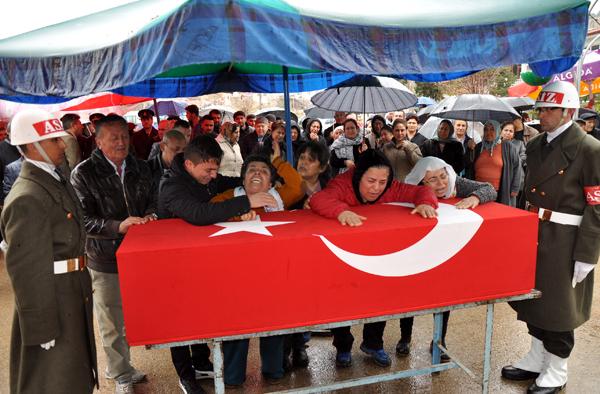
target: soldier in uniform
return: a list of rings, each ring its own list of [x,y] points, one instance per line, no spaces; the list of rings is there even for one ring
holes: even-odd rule
[[[523,359],[502,369],[502,376],[508,379],[521,380],[535,379],[527,393],[558,393],[567,383],[567,361],[574,345],[574,330],[590,318],[593,287],[593,269],[599,258],[600,244],[600,143],[571,121],[579,102],[578,92],[572,84],[560,81],[548,85],[541,91],[536,102],[542,133],[531,140],[527,146],[527,176],[525,182],[525,191],[528,210],[537,213],[539,217],[536,281],[535,287],[542,292],[542,298],[517,302],[512,305],[518,314],[518,319],[527,323],[532,342],[530,351]]]
[[[6,242],[5,249],[6,266],[15,295],[15,313],[12,327],[10,351],[10,393],[92,393],[97,383],[96,353],[92,320],[92,294],[90,278],[83,257],[86,233],[83,223],[83,213],[74,190],[57,169],[64,161],[65,145],[61,137],[66,135],[60,121],[43,110],[25,110],[15,116],[12,123],[11,144],[18,146],[24,157],[21,172],[6,200],[0,221],[1,230]]]

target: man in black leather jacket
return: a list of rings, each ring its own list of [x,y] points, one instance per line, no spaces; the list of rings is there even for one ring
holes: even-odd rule
[[[132,385],[145,379],[145,374],[133,368],[130,361],[129,347],[126,341],[116,258],[116,252],[129,228],[134,225],[140,225],[156,219],[156,196],[151,171],[146,163],[129,154],[129,135],[126,121],[118,115],[109,115],[96,123],[96,140],[98,148],[94,150],[90,158],[79,164],[71,173],[71,181],[82,204],[84,212],[84,222],[87,233],[86,250],[89,259],[88,264],[94,292],[94,307],[107,359],[106,377],[115,379],[117,386],[116,392],[133,392]]]

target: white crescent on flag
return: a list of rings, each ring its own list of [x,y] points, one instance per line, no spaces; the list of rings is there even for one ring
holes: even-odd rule
[[[358,270],[375,275],[389,277],[396,277],[414,275],[430,270],[444,263],[463,249],[477,232],[483,222],[483,217],[469,209],[458,209],[452,205],[439,203],[437,223],[433,229],[424,237],[414,244],[402,250],[382,255],[363,255],[350,252],[337,246],[321,235],[317,235],[331,252],[344,262]],[[398,205],[408,207],[415,207],[411,204],[399,203],[392,203],[388,205]]]

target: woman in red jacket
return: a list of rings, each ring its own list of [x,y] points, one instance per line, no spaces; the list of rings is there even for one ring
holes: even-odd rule
[[[407,202],[412,203],[416,206],[411,213],[420,215],[425,218],[436,218],[437,199],[432,190],[425,186],[417,186],[401,183],[393,179],[393,170],[388,160],[379,152],[369,149],[359,156],[355,167],[330,181],[326,188],[312,196],[309,203],[312,210],[320,215],[330,218],[336,218],[342,225],[359,226],[366,218],[351,211],[351,207],[360,205],[390,202]],[[377,364],[385,367],[391,364],[390,356],[383,350],[383,334],[386,322],[366,323],[363,330],[363,341],[360,346],[361,350],[372,357]],[[354,339],[350,331],[350,327],[340,327],[332,330],[334,336],[333,345],[337,348],[336,365],[340,367],[347,367],[351,365],[351,350]]]

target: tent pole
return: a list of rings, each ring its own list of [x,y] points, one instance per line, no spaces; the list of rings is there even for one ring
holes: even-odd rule
[[[289,81],[289,75],[287,66],[283,66],[283,74],[284,96],[285,121],[286,127],[285,126],[286,155],[286,160],[294,167],[294,159],[292,142],[291,137],[291,111],[290,104]]]

